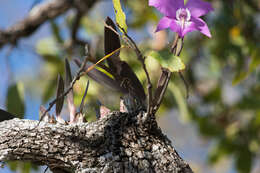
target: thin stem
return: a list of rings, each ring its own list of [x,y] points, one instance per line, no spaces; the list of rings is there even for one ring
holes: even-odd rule
[[[181,71],[179,72],[178,73],[180,77],[184,83],[187,95],[186,93],[186,99],[190,98],[189,97],[189,85],[187,81],[186,81],[184,76]],[[174,52],[178,55],[176,56],[179,56],[182,50],[184,44],[183,39],[182,37],[181,43],[181,47],[177,53],[176,53],[176,51]],[[176,49],[177,51],[177,46]]]
[[[156,98],[154,98],[153,104],[151,112],[153,114],[155,114],[159,108],[166,91],[169,82],[171,78],[172,72],[170,70],[162,68],[162,75],[161,75],[159,80],[158,83],[160,86],[160,88],[158,88],[159,86],[157,86],[156,94]],[[182,50],[183,46],[183,39],[184,38],[180,38],[178,34],[176,34],[173,44],[171,48],[171,52],[175,55],[179,56]],[[180,39],[181,39],[181,46],[179,50],[178,48],[178,43]],[[178,73],[183,77],[181,72]]]
[[[185,79],[184,74],[183,76],[182,72],[180,72],[178,73],[180,77],[183,81],[185,86],[186,91],[187,95],[186,93],[186,99],[190,98],[189,97],[189,85],[187,81]]]

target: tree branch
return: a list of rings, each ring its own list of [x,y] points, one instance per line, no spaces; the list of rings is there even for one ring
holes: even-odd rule
[[[20,38],[29,36],[30,35],[36,31],[43,23],[50,19],[52,19],[64,13],[70,9],[72,8],[76,8],[80,7],[81,9],[84,8],[84,12],[87,12],[89,8],[91,8],[97,0],[51,0],[53,1],[48,1],[33,8],[30,12],[26,18],[16,24],[5,30],[0,30],[0,48],[9,43],[15,45]]]
[[[154,116],[149,116],[145,113],[131,114],[117,112],[113,112],[107,116],[93,123],[86,123],[67,125],[42,123],[36,128],[38,121],[30,120],[24,120],[16,119],[5,121],[0,123],[0,161],[17,160],[24,160],[36,162],[40,164],[48,165],[53,170],[57,169],[67,171],[80,173],[85,172],[152,172],[166,172],[191,173],[192,171],[187,163],[180,158],[167,137],[163,135],[155,120]]]

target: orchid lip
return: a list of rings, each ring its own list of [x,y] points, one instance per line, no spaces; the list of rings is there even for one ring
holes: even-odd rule
[[[177,10],[176,13],[176,18],[178,21],[182,21],[183,20],[187,22],[190,20],[191,16],[191,15],[190,11],[186,8],[185,9],[181,8]]]
[[[181,27],[183,29],[188,26],[190,22],[189,22],[191,18],[191,14],[189,10],[187,8],[183,9],[185,8],[181,8],[176,11],[176,16],[177,22]]]

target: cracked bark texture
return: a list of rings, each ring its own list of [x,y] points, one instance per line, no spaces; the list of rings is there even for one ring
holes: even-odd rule
[[[38,121],[32,120],[28,120],[14,119],[6,121],[0,123],[0,161],[17,160],[30,161],[35,162],[40,165],[47,165],[53,170],[58,170],[62,172],[75,172],[77,173],[100,172],[108,173],[113,172],[164,172],[187,173],[191,173],[192,171],[189,166],[178,154],[172,146],[170,141],[160,130],[154,117],[149,116],[145,113],[132,114],[116,112],[112,112],[111,114],[95,122],[69,125],[53,124],[42,122],[39,126],[35,128]]]
[[[86,13],[95,3],[99,1],[100,0],[52,0],[45,3],[38,5],[32,9],[26,18],[10,27],[4,30],[0,29],[0,48],[9,43],[15,45],[20,38],[29,36],[30,35],[36,31],[43,23],[60,15],[63,14],[70,9],[71,9],[75,8],[83,13]]]

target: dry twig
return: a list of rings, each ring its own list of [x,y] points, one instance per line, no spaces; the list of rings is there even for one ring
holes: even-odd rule
[[[40,4],[34,7],[30,12],[27,17],[26,17],[21,21],[8,28],[3,30],[2,28],[0,31],[0,47],[1,49],[4,45],[9,44],[16,45],[17,42],[20,38],[29,36],[30,35],[36,31],[39,27],[47,21],[65,13],[66,12],[70,9],[75,8],[81,8],[81,12],[85,8],[84,12],[86,12],[99,0],[53,0],[51,1],[47,1],[46,3]]]

